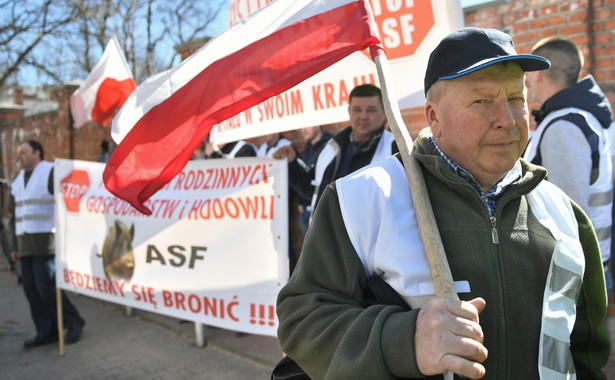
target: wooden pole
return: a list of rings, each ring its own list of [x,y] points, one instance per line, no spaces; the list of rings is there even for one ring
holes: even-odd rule
[[[377,69],[383,96],[383,101],[388,123],[393,133],[401,155],[410,189],[413,204],[421,238],[429,265],[437,297],[453,299],[458,299],[453,279],[443,246],[421,169],[415,158],[411,156],[412,140],[402,118],[394,92],[388,85],[393,83],[388,63],[384,54],[378,54],[374,59]],[[445,380],[453,379],[453,372],[444,373]]]
[[[197,347],[204,347],[205,345],[205,341],[203,324],[198,322],[194,322],[195,332],[195,342]]]
[[[57,312],[58,330],[59,346],[60,356],[64,356],[64,348],[63,319],[62,304],[61,289],[56,286],[56,298]]]

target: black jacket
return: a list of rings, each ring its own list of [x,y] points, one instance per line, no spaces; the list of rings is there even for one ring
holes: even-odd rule
[[[366,141],[361,150],[352,155],[348,167],[348,171],[344,173],[340,172],[340,164],[343,158],[345,151],[351,143],[350,138],[352,131],[351,127],[346,128],[328,141],[328,144],[334,146],[337,153],[336,159],[331,162],[326,169],[319,187],[315,207],[327,185],[344,176],[361,168],[370,164],[384,131],[384,125],[376,131],[370,140]],[[315,165],[307,165],[300,157],[289,164],[289,182],[292,188],[303,198],[312,199],[314,192],[314,187],[311,183],[315,176]],[[394,141],[392,144],[392,154],[397,153],[399,149]]]

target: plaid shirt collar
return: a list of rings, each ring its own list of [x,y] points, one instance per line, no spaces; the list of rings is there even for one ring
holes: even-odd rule
[[[494,216],[498,198],[502,192],[511,184],[521,177],[521,167],[518,161],[510,171],[492,187],[485,192],[482,189],[472,174],[457,164],[446,155],[437,145],[432,135],[431,134],[429,141],[435,151],[447,164],[452,171],[465,180],[476,190],[481,198],[485,203],[491,215]]]

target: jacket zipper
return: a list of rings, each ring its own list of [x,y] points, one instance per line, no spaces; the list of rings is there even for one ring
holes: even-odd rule
[[[498,343],[499,360],[496,368],[498,374],[503,374],[507,373],[506,362],[505,358],[507,357],[506,350],[507,345],[506,340],[506,325],[505,318],[503,288],[502,273],[500,267],[501,263],[499,253],[499,240],[497,228],[497,217],[490,215],[491,233],[491,239],[493,244],[493,248],[495,264],[495,277],[497,282],[496,286],[497,292],[497,321],[498,327],[497,331],[498,337],[497,341]]]
[[[496,224],[496,220],[495,216],[491,216],[490,219],[492,228],[491,231],[491,235],[493,244],[499,244],[498,233],[497,234]]]

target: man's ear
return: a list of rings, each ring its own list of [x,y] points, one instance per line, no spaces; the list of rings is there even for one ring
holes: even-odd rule
[[[427,101],[425,105],[425,117],[434,137],[439,137],[440,133],[440,124],[438,110],[437,105],[431,101]]]

